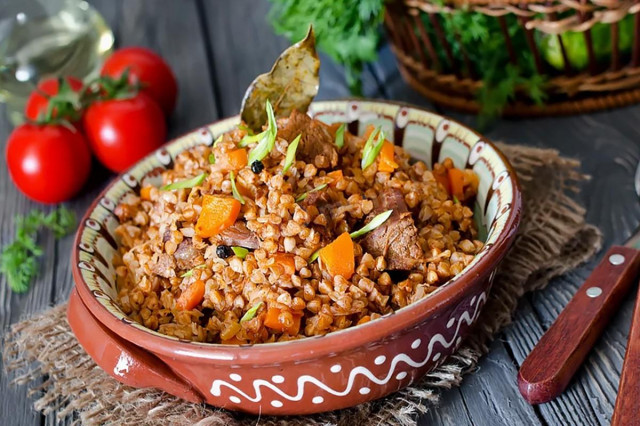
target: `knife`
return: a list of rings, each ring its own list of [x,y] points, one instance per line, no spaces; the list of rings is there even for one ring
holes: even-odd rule
[[[547,331],[522,364],[518,376],[518,387],[525,400],[532,404],[548,402],[562,393],[626,295],[633,285],[640,271],[640,229],[622,246],[614,246],[610,248],[601,261]],[[638,398],[637,392],[632,398]]]

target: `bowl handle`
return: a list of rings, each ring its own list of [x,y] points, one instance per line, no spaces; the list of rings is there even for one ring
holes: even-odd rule
[[[201,403],[204,399],[192,386],[179,377],[159,358],[147,351],[123,339],[104,326],[91,314],[82,301],[75,287],[71,294],[67,310],[67,319],[77,339],[98,366],[121,383],[138,388],[145,387],[157,388],[176,396],[192,402]]]

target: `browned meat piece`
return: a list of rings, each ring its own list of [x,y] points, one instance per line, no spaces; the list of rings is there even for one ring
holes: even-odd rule
[[[151,267],[151,271],[155,274],[165,278],[175,277],[175,265],[172,257],[167,254],[163,253],[159,255],[155,264]]]
[[[220,242],[223,244],[233,246],[238,246],[250,249],[258,249],[260,242],[257,236],[253,232],[249,230],[243,222],[237,222],[232,226],[225,229],[219,234]]]
[[[361,243],[364,249],[374,256],[384,256],[387,262],[387,270],[410,270],[423,258],[424,254],[418,242],[418,232],[411,214],[408,210],[402,194],[398,189],[387,189],[378,196],[374,203],[374,209],[368,216],[369,221],[376,215],[386,210],[393,209],[393,213],[385,223],[365,236]]]
[[[198,250],[193,247],[191,238],[185,238],[178,246],[174,254],[174,258],[179,269],[190,269],[198,265],[197,257],[201,254]]]
[[[297,135],[302,134],[301,140],[297,150],[296,156],[307,163],[313,164],[320,168],[332,168],[336,166],[338,162],[338,154],[335,148],[333,138],[327,125],[317,120],[312,119],[307,115],[294,110],[284,125],[279,127],[278,135],[291,142]],[[316,156],[322,156],[326,160],[316,161]]]

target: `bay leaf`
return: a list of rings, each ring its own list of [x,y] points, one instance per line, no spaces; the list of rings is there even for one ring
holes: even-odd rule
[[[304,39],[285,50],[277,59],[270,72],[258,76],[247,89],[242,103],[241,118],[253,131],[260,132],[267,119],[265,107],[267,99],[271,102],[276,118],[288,116],[294,109],[305,113],[318,91],[319,85],[319,72],[320,62],[315,47],[315,38],[311,25],[308,32]]]

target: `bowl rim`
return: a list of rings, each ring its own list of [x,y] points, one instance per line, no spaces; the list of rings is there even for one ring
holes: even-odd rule
[[[82,302],[97,319],[120,337],[155,354],[168,358],[206,361],[211,360],[221,364],[233,366],[254,365],[276,365],[288,362],[303,362],[347,352],[375,343],[416,326],[445,308],[459,302],[467,296],[467,290],[474,285],[477,278],[491,273],[498,265],[515,239],[522,215],[522,201],[520,183],[512,165],[495,144],[471,128],[449,117],[406,102],[352,98],[318,101],[311,104],[364,102],[411,108],[437,116],[465,129],[489,145],[499,157],[509,172],[509,178],[512,182],[512,201],[504,227],[497,236],[495,242],[471,268],[465,270],[430,296],[371,322],[322,335],[289,341],[264,344],[228,345],[177,340],[140,329],[120,320],[106,309],[93,294],[82,276],[78,265],[80,244],[86,221],[104,196],[123,175],[136,168],[145,157],[117,176],[104,188],[87,209],[81,220],[75,236],[71,259],[72,274]],[[239,117],[235,116],[223,118],[184,133],[166,142],[160,149],[169,145],[203,127],[208,127],[222,121]]]

